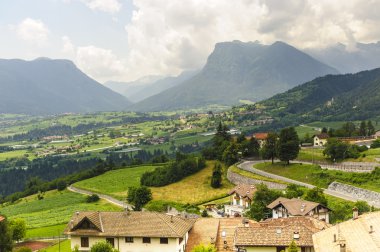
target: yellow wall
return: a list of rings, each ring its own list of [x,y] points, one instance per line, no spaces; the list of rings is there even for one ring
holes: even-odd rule
[[[247,252],[276,252],[276,247],[249,247],[248,249],[247,247]]]
[[[169,252],[174,252],[183,251],[183,248],[185,240],[179,245],[179,238],[169,238],[168,244],[160,244],[160,238],[151,238],[151,244],[146,244],[142,243],[142,238],[134,237],[134,243],[125,243],[125,238],[123,237],[119,238],[115,237],[114,239],[115,247],[121,251],[119,252],[164,252],[162,251]],[[104,237],[89,237],[89,248],[83,248],[79,247],[79,251],[89,251],[91,247],[96,243],[100,241],[104,241],[107,239]],[[73,249],[76,245],[80,246],[80,237],[75,236],[71,236],[71,248]]]

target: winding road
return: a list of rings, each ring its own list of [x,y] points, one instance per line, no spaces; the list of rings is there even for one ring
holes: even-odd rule
[[[285,182],[294,184],[302,186],[309,188],[314,188],[315,186],[313,185],[298,181],[281,176],[270,173],[254,168],[252,167],[256,164],[266,162],[266,160],[261,160],[259,161],[245,161],[237,166],[239,167],[239,168],[246,171],[270,178],[280,180]],[[340,198],[345,200],[352,201],[354,202],[358,200],[357,198],[351,196],[327,189],[324,189],[324,193],[328,195]]]

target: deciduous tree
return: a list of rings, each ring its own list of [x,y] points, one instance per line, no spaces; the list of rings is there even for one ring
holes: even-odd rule
[[[7,219],[0,221],[0,251],[3,252],[12,252],[13,244],[12,238],[12,234]]]
[[[261,155],[263,159],[271,159],[273,165],[274,161],[274,160],[277,156],[277,143],[278,135],[274,132],[270,132],[268,135],[266,140],[261,151]]]
[[[278,146],[278,156],[281,161],[285,161],[288,165],[290,162],[290,160],[297,158],[299,151],[300,147],[299,146],[299,139],[297,133],[294,128],[295,127],[288,127],[290,128],[285,128],[281,130],[279,137]]]

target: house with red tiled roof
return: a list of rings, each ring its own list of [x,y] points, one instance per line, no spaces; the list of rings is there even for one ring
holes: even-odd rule
[[[254,185],[240,184],[239,184],[229,192],[230,198],[230,205],[226,205],[225,207],[225,211],[227,215],[233,216],[237,215],[242,216],[243,212],[251,207],[251,206],[253,199],[254,194],[257,190]]]
[[[260,145],[260,148],[262,148],[264,144],[266,139],[267,139],[268,135],[268,133],[264,133],[263,132],[259,133],[255,133],[251,136],[253,137],[257,140]]]
[[[78,212],[73,215],[65,230],[65,234],[70,236],[71,240],[71,248],[74,249],[77,245],[80,251],[89,251],[94,244],[100,241],[106,241],[121,252],[159,252],[163,251],[172,252],[184,252],[186,248],[189,232],[192,228],[196,220],[192,218],[184,218],[177,216],[154,212],[133,212],[125,211],[123,212]]]
[[[280,197],[267,206],[267,207],[272,210],[272,219],[295,217],[296,216],[309,216],[322,221],[329,223],[329,215],[330,209],[318,203],[296,198],[291,199]]]
[[[313,234],[314,234],[329,227],[330,225],[322,221],[309,217],[301,216],[303,217],[298,217],[282,219],[270,219],[257,223],[238,226],[235,231],[234,244],[235,251],[255,251],[276,252],[285,251],[289,244],[294,240],[301,252],[314,252],[313,243]]]

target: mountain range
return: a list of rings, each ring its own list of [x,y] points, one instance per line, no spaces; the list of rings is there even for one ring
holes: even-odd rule
[[[226,42],[216,44],[215,49],[208,58],[207,63],[199,73],[180,84],[132,105],[129,109],[140,111],[155,111],[185,109],[210,105],[214,104],[229,105],[238,104],[240,100],[260,101],[287,90],[300,84],[313,79],[317,77],[329,74],[338,74],[337,70],[327,65],[322,63],[297,49],[283,42],[277,42],[271,45],[265,45],[255,42],[250,42],[246,43],[238,41]]]
[[[105,86],[125,96],[131,101],[136,103],[149,97],[157,94],[172,87],[176,86],[187,80],[196,74],[199,71],[186,71],[177,76],[171,76],[167,77],[161,76],[147,76],[131,82],[112,82],[112,81],[104,83]]]
[[[380,67],[380,41],[376,43],[357,43],[351,46],[348,46],[340,43],[326,48],[318,49],[308,49],[304,51],[309,54],[316,59],[337,69],[342,73],[355,73],[360,71],[369,70]]]
[[[53,60],[45,58],[41,58],[31,61],[27,61],[15,59],[10,60],[0,59],[0,113],[35,114],[52,114],[72,112],[116,111],[124,109],[132,103],[128,99],[117,93],[105,87],[89,77],[79,70],[71,61],[65,60]]]

